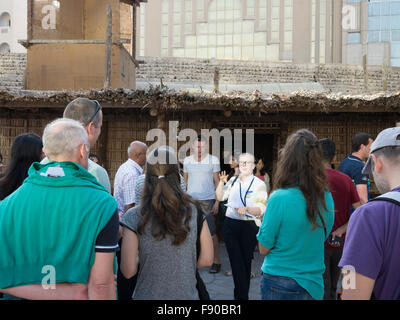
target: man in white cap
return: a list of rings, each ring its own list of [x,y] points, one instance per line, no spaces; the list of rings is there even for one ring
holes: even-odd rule
[[[343,269],[344,274],[342,283],[343,289],[343,299],[351,300],[356,299],[398,299],[400,295],[400,172],[400,127],[386,129],[379,133],[375,141],[371,145],[369,158],[363,169],[363,175],[372,173],[376,186],[382,195],[359,207],[350,218],[347,232],[347,236],[342,258],[339,264]]]

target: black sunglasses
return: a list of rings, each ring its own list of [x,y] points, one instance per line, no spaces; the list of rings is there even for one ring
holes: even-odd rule
[[[93,120],[99,111],[100,109],[101,111],[101,107],[98,101],[96,100],[90,100],[96,103],[96,108],[95,112],[88,122],[89,125]]]

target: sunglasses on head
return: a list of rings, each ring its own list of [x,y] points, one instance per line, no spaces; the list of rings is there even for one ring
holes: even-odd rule
[[[100,109],[101,111],[101,107],[98,101],[96,100],[90,100],[93,101],[96,105],[96,109],[93,115],[88,122],[88,124],[92,122],[99,111]]]

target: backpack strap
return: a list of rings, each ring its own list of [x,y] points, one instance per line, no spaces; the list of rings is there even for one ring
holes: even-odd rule
[[[395,204],[400,206],[400,192],[392,191],[390,191],[371,200],[369,201],[387,201]]]
[[[392,191],[391,191],[372,199],[368,202],[375,201],[387,201],[400,206],[400,192]],[[375,296],[374,292],[372,292],[370,300],[377,300],[376,296]],[[398,297],[397,300],[400,300],[400,297]]]

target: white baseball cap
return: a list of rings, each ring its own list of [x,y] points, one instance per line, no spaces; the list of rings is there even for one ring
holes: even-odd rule
[[[370,154],[380,149],[387,147],[400,147],[400,127],[394,127],[392,128],[388,128],[380,132],[374,141],[371,145],[370,150]],[[371,166],[372,160],[370,155],[362,171],[363,174],[371,174],[372,172],[372,168]]]

